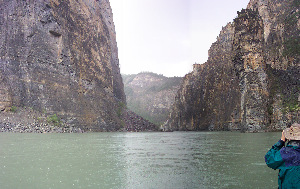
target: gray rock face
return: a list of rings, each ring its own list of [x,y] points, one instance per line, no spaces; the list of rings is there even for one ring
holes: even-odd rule
[[[241,130],[256,131],[264,129],[267,123],[267,99],[268,93],[266,67],[266,63],[263,56],[264,35],[263,34],[263,22],[257,11],[249,9],[245,10],[242,10],[234,21],[235,28],[233,46],[233,50],[235,54],[233,62],[239,81],[241,99],[240,106]]]
[[[56,113],[59,117],[72,121],[71,125],[79,126],[86,130],[100,131],[105,130],[118,130],[121,126],[121,119],[117,112],[120,103],[125,103],[125,97],[122,80],[119,69],[118,55],[111,9],[108,0],[97,1],[85,0],[81,1],[65,0],[30,1],[0,0],[0,106],[2,110],[13,105],[19,107],[31,107],[39,111],[46,111],[49,115]]]
[[[195,64],[192,73],[186,75],[177,95],[169,118],[164,126],[164,130],[239,130],[249,132],[283,129],[289,123],[300,122],[300,92],[299,31],[300,27],[299,10],[299,0],[251,0],[246,10],[242,10],[234,21],[223,28],[217,40],[210,48],[208,61],[201,65]]]

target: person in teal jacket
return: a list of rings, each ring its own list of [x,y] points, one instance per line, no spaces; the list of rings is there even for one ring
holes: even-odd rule
[[[279,169],[278,180],[279,189],[300,189],[300,124],[295,123],[289,128],[285,129],[282,133],[281,139],[269,150],[265,156],[265,161],[268,167],[275,169]],[[285,148],[285,141],[289,141],[288,142]]]

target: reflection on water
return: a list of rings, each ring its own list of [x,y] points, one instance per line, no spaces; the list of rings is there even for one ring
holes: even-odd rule
[[[0,133],[0,184],[1,188],[91,188],[277,188],[277,171],[267,168],[264,162],[264,156],[267,151],[280,137],[280,133],[249,133],[227,132],[173,132],[171,133],[97,133],[75,134],[22,134]]]

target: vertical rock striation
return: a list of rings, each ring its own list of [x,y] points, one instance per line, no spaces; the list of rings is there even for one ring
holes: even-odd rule
[[[257,11],[249,9],[238,12],[238,16],[234,21],[235,28],[233,46],[233,51],[235,54],[232,62],[236,72],[239,81],[240,91],[240,112],[241,130],[255,131],[265,129],[267,122],[267,103],[268,91],[267,82],[266,65],[263,54],[264,38],[263,32],[264,32],[263,22]]]
[[[215,43],[213,43],[209,51],[209,58],[207,62],[203,64],[194,64],[193,71],[185,76],[183,80],[183,83],[176,96],[174,105],[170,114],[170,118],[165,125],[165,130],[219,130],[228,127],[228,123],[232,111],[233,113],[239,100],[238,89],[238,81],[235,73],[232,67],[232,62],[231,60],[233,55],[232,46],[233,42],[234,26],[230,22],[226,27],[223,28]]]
[[[299,122],[300,92],[300,58],[299,54],[300,50],[300,39],[299,35],[300,25],[300,11],[299,13],[300,4],[299,0],[282,1],[280,0],[269,1],[257,0],[251,0],[249,3],[247,8],[257,10],[262,18],[264,25],[264,55],[267,67],[266,70],[268,77],[268,81],[269,95],[267,108],[269,121],[268,128],[275,130],[284,128],[288,122]]]
[[[56,114],[70,125],[79,126],[85,130],[102,131],[119,129],[122,124],[118,111],[120,104],[125,103],[125,96],[119,66],[115,32],[109,0],[84,0],[80,1],[68,0],[25,1],[9,0],[0,0],[0,106],[2,110],[13,105],[19,107],[31,107],[36,110],[46,112],[50,115]]]
[[[215,43],[213,43],[209,51],[209,58],[205,64],[195,64],[193,71],[185,76],[183,83],[177,94],[173,107],[168,120],[164,126],[165,130],[238,130],[252,132],[281,129],[285,127],[288,122],[300,122],[300,94],[299,31],[300,27],[299,12],[299,0],[251,0],[246,10],[242,10],[234,21],[223,28]]]

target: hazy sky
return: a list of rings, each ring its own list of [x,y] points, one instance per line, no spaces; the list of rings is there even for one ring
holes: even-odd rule
[[[212,43],[215,42],[223,26],[232,21],[237,16],[237,12],[246,7],[250,0],[110,0],[117,37],[121,73],[126,74],[135,74],[144,71],[149,71],[168,76],[183,76],[191,71],[193,63],[205,63],[208,57],[208,51]]]

